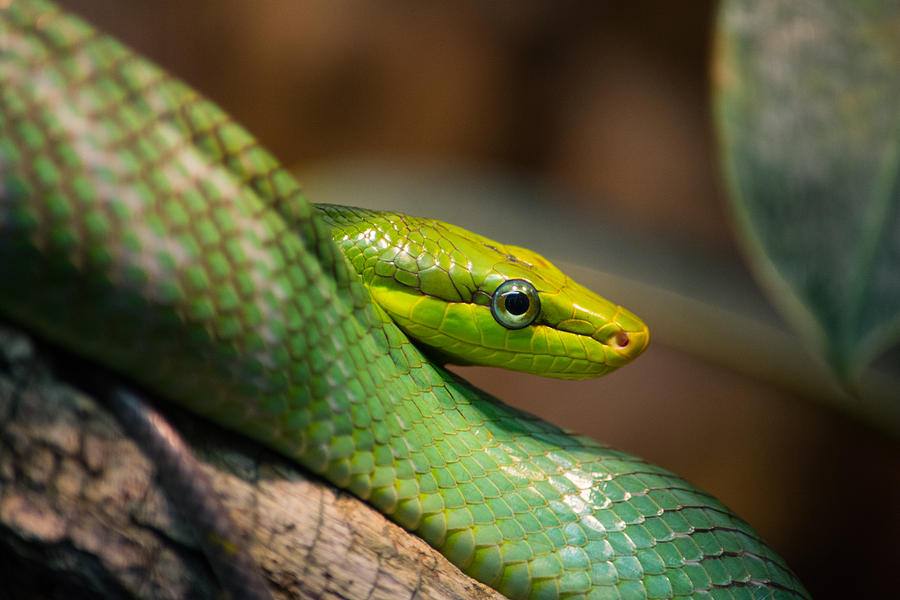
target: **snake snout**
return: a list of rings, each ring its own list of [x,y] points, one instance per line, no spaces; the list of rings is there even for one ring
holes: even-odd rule
[[[621,306],[617,306],[617,310],[611,321],[618,331],[611,338],[613,348],[629,360],[636,358],[645,350],[649,343],[649,330],[647,326],[640,318]]]
[[[649,330],[644,323],[632,315],[620,308],[615,318],[593,332],[591,337],[602,344],[617,357],[616,362],[623,364],[632,360],[641,354],[649,344]]]
[[[649,329],[644,325],[641,330],[633,331],[620,330],[610,338],[612,347],[621,354],[631,360],[637,357],[645,350],[649,343]]]

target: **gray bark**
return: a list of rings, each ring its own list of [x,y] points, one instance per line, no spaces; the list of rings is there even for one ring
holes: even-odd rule
[[[52,359],[26,335],[0,323],[0,598],[218,598],[222,595],[186,521],[155,481],[153,467],[105,408],[54,374]],[[466,576],[426,543],[392,523],[364,503],[307,474],[287,460],[191,416],[166,409],[213,479],[214,487],[237,524],[249,550],[262,569],[274,598],[394,599],[403,598],[501,598],[496,593]]]

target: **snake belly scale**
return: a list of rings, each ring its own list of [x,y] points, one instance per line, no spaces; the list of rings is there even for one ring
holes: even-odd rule
[[[806,591],[782,560],[748,525],[708,494],[654,465],[506,406],[442,368],[443,361],[484,363],[564,377],[599,376],[634,358],[648,342],[646,328],[635,316],[578,286],[535,253],[503,245],[437,221],[343,207],[313,206],[304,199],[296,182],[251,136],[200,95],[73,15],[40,0],[0,1],[0,313],[56,344],[114,370],[146,389],[279,451],[370,503],[436,547],[465,572],[512,598],[806,598]]]

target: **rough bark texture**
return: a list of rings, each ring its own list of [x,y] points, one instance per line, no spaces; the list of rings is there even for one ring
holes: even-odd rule
[[[104,407],[71,386],[53,371],[52,358],[27,336],[0,323],[0,598],[221,598],[217,584],[184,519],[156,483],[152,466]],[[467,577],[424,542],[390,522],[362,502],[300,471],[291,463],[255,445],[177,411],[167,411],[214,480],[215,488],[241,529],[276,598],[394,599],[403,598],[501,598],[498,594]]]

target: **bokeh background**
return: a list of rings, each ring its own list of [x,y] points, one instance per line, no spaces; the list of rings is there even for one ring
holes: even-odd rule
[[[877,416],[860,419],[838,408],[809,355],[770,308],[743,263],[719,180],[711,112],[709,69],[716,5],[711,1],[602,3],[596,1],[419,3],[406,0],[324,0],[243,2],[215,0],[67,0],[62,3],[123,40],[223,106],[305,181],[310,199],[382,206],[449,218],[487,234],[500,231],[562,263],[575,263],[613,288],[596,290],[646,316],[655,340],[640,361],[600,381],[562,382],[494,370],[466,368],[464,375],[502,399],[672,469],[724,501],[748,521],[786,558],[816,598],[890,598],[893,572],[900,557],[900,451],[896,423],[879,423]],[[781,368],[795,360],[800,371]],[[751,347],[745,364],[740,347]]]

